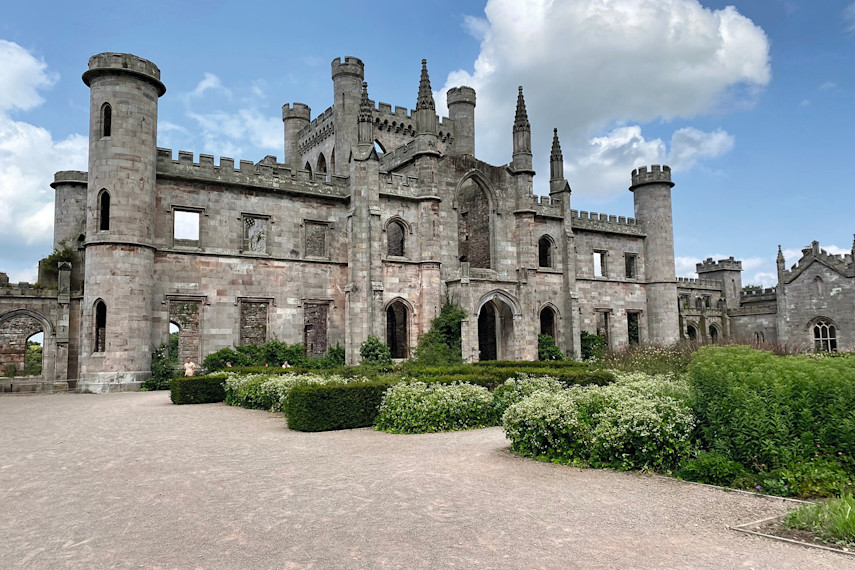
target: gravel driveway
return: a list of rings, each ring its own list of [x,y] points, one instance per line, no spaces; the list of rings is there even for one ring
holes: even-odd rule
[[[312,434],[288,431],[281,415],[217,405],[172,406],[166,392],[90,395],[0,396],[0,568],[34,567],[295,568],[645,568],[680,567],[715,568],[855,568],[855,559],[736,533],[724,527],[786,512],[786,502],[712,489],[644,475],[578,469],[536,462],[511,455],[500,428],[427,435],[391,435],[366,429]]]

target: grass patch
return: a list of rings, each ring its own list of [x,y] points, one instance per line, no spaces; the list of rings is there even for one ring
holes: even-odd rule
[[[784,521],[784,525],[790,529],[806,530],[815,533],[818,538],[827,543],[843,546],[855,546],[855,498],[851,495],[845,495],[824,502],[812,505],[806,505],[788,514]]]

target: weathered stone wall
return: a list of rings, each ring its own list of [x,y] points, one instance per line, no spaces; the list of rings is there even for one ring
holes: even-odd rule
[[[829,319],[837,326],[837,345],[840,350],[855,348],[855,283],[855,279],[846,276],[819,261],[811,261],[791,282],[784,284],[785,296],[786,324],[788,331],[787,342],[813,346],[813,333],[811,325],[819,318]]]

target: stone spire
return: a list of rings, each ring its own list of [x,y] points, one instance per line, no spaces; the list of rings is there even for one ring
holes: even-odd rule
[[[362,87],[361,98],[358,115],[358,144],[373,144],[374,135],[373,130],[373,105],[368,97],[367,86],[367,82],[363,82]]]
[[[513,157],[512,166],[515,171],[533,173],[532,166],[531,139],[531,133],[530,124],[527,115],[523,93],[523,89],[520,85],[519,88],[515,118],[513,128]]]
[[[435,103],[433,98],[427,66],[427,60],[423,58],[422,64],[416,111],[427,109],[435,112]]]
[[[530,132],[530,125],[527,114],[523,92],[523,87],[519,85],[514,125],[513,129],[514,133],[521,131],[526,131]]]
[[[776,262],[777,266],[779,272],[785,270],[785,260],[782,252],[782,248],[780,244],[778,246],[778,250]]]
[[[570,191],[569,186],[564,177],[564,168],[563,157],[558,136],[558,129],[555,127],[554,132],[550,157],[550,194],[556,194],[565,191]]]

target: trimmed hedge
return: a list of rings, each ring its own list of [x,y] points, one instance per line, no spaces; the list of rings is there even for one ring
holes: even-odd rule
[[[385,392],[392,384],[388,382],[375,381],[314,385],[298,385],[291,389],[285,408],[285,414],[290,430],[313,432],[355,428],[372,426],[376,418]]]
[[[210,374],[212,375],[188,377],[181,376],[173,378],[170,385],[170,398],[174,404],[195,404],[223,402],[225,398],[224,385],[226,374]]]

